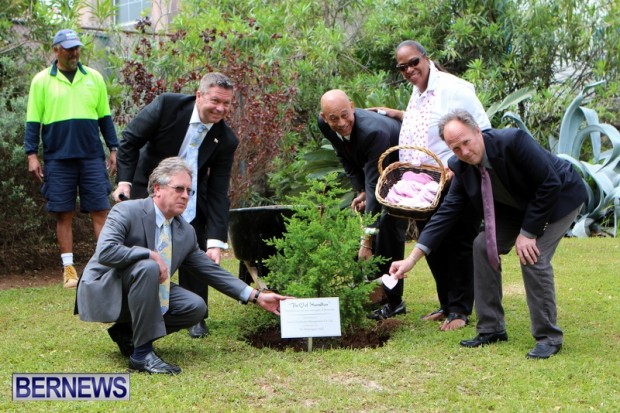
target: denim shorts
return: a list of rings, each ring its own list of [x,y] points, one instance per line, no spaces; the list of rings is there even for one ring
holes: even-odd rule
[[[107,172],[105,159],[97,158],[95,159],[75,159],[49,160],[44,163],[44,181],[41,189],[41,193],[47,201],[46,207],[48,212],[66,212],[75,211],[79,192],[80,212],[89,212],[109,210],[111,206],[109,196],[112,190],[112,186]]]

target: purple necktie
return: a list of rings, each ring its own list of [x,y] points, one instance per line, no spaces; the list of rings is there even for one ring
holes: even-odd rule
[[[495,216],[494,205],[491,181],[489,174],[485,167],[479,164],[479,168],[481,175],[481,188],[483,205],[487,253],[489,262],[494,270],[498,271],[499,265],[499,258],[496,239]]]

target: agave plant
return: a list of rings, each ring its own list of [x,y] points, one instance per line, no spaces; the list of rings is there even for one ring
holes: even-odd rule
[[[616,238],[620,216],[620,133],[614,126],[604,123],[600,123],[597,112],[582,105],[584,99],[598,86],[605,82],[601,81],[587,85],[584,89],[571,103],[563,115],[558,138],[549,137],[549,146],[558,156],[570,162],[579,172],[587,185],[588,197],[585,207],[577,218],[572,230],[572,235],[579,237],[586,237],[594,235],[610,235]],[[507,112],[503,117],[512,119],[521,129],[528,131],[519,116],[511,112]],[[588,138],[592,154],[588,156],[585,152],[584,144]],[[607,139],[611,149],[602,150]]]
[[[535,93],[534,89],[529,87],[520,89],[512,93],[505,98],[500,102],[493,103],[487,110],[486,113],[488,118],[492,119],[496,113],[503,111],[519,103],[524,100],[529,99],[533,97]],[[527,129],[523,123],[519,119],[511,116],[516,123],[523,129],[527,131]],[[503,116],[506,117],[506,114]]]
[[[576,222],[573,231],[574,235],[581,237],[597,234],[601,231],[616,237],[620,212],[620,133],[614,126],[604,123],[600,123],[596,112],[581,105],[584,99],[590,91],[605,82],[596,82],[585,87],[582,93],[573,100],[567,109],[562,120],[559,137],[557,144],[557,153],[563,158],[569,160],[577,169],[588,184],[588,198],[586,207]],[[582,148],[588,137],[592,150],[591,159],[581,160]],[[611,149],[602,151],[605,138],[609,141]]]

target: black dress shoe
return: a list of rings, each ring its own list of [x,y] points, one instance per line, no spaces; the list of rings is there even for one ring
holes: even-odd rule
[[[177,366],[168,363],[159,358],[155,352],[151,350],[143,361],[134,360],[131,356],[129,359],[129,369],[141,372],[146,372],[150,374],[169,374],[173,375],[180,374],[182,370]]]
[[[108,333],[113,341],[117,344],[120,351],[123,356],[128,357],[133,354],[134,348],[132,338],[133,334],[131,328],[129,324],[121,323],[116,323],[111,327],[107,329]]]
[[[396,316],[402,314],[406,314],[406,307],[404,301],[400,301],[402,302],[396,307],[392,308],[389,303],[378,309],[368,314],[367,313],[367,318],[375,320],[381,320]]]
[[[201,319],[201,321],[188,329],[189,336],[192,338],[199,338],[206,337],[209,335],[209,331],[205,321]]]
[[[508,339],[507,333],[505,332],[492,333],[482,334],[484,333],[479,334],[472,339],[468,340],[464,340],[460,342],[460,345],[466,347],[476,347],[502,341],[507,341]]]
[[[546,359],[558,353],[562,349],[562,344],[555,345],[549,344],[537,343],[531,351],[527,353],[526,357],[533,359]]]

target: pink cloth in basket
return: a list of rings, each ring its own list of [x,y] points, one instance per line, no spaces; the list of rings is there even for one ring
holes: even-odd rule
[[[429,175],[425,173],[416,173],[412,171],[408,171],[403,174],[403,175],[401,179],[404,180],[411,181],[415,181],[424,184],[433,181],[433,178]]]
[[[432,204],[436,197],[439,185],[431,176],[425,173],[416,173],[408,171],[403,174],[402,179],[394,184],[389,190],[385,200],[393,204],[415,208],[424,208],[428,207]]]

